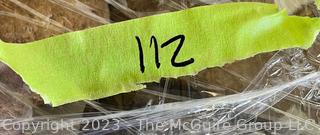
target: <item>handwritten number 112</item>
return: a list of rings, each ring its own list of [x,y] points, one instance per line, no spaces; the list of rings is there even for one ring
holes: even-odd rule
[[[193,63],[194,63],[194,58],[189,58],[191,59],[181,62],[176,62],[176,58],[178,55],[182,47],[185,40],[185,36],[183,35],[178,35],[161,44],[161,48],[163,48],[178,40],[180,40],[180,41],[172,57],[171,58],[171,65],[175,67],[184,67]],[[155,62],[157,69],[159,69],[161,65],[159,58],[159,49],[157,40],[155,36],[152,36],[150,40],[150,49],[154,44],[155,56]],[[142,45],[139,37],[137,35],[136,38],[138,45],[139,50],[140,68],[140,69],[143,74],[145,70],[144,61],[144,57]]]

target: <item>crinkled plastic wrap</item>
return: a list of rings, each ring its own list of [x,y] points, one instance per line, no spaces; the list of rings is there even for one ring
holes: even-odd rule
[[[187,76],[176,79],[164,78],[158,83],[148,83],[146,89],[134,92],[122,94],[94,101],[84,101],[53,108],[49,105],[45,105],[40,97],[30,91],[27,85],[23,83],[20,77],[4,64],[0,64],[0,134],[10,135],[21,134],[87,134],[91,135],[110,134],[233,134],[267,135],[272,134],[296,134],[307,135],[312,134],[316,135],[320,134],[319,116],[320,94],[320,73],[318,69],[320,62],[319,56],[320,52],[318,41],[308,50],[302,50],[297,48],[262,54],[221,67],[207,69],[194,76]],[[0,0],[0,39],[9,42],[27,42],[45,38],[63,33],[155,14],[180,10],[192,7],[234,1],[228,0],[105,0],[45,0],[41,1],[27,0]],[[318,12],[313,5],[308,5],[296,13],[297,15],[318,16]],[[254,0],[262,2],[272,2],[272,0]]]

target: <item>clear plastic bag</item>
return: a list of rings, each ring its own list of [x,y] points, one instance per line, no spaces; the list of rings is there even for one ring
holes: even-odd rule
[[[0,134],[88,134],[92,135],[105,134],[247,134],[259,135],[264,134],[320,134],[319,122],[320,84],[320,74],[318,70],[319,60],[319,45],[317,41],[310,50],[302,50],[296,48],[261,54],[245,60],[235,62],[224,66],[207,69],[194,76],[185,76],[177,79],[167,78],[161,79],[160,83],[148,83],[146,89],[134,92],[122,94],[94,101],[82,101],[54,108],[44,104],[39,96],[31,92],[27,85],[23,83],[20,77],[4,64],[0,65]],[[46,0],[42,1],[22,0],[0,0],[0,39],[9,42],[29,42],[68,32],[155,14],[170,12],[203,5],[224,3],[233,1],[229,0],[116,0]],[[312,4],[299,11],[299,15],[317,16],[318,13]],[[261,2],[273,2],[269,1],[255,0]]]

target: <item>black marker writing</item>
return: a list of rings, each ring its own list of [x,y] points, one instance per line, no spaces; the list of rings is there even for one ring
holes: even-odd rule
[[[180,40],[179,44],[174,53],[171,59],[171,64],[176,67],[183,67],[193,63],[194,61],[193,57],[192,59],[191,57],[189,60],[182,62],[179,63],[175,62],[175,60],[179,53],[183,45],[185,38],[185,36],[183,35],[180,35],[176,36],[172,38],[166,42],[161,45],[161,48],[163,48],[167,46],[173,42],[175,42],[175,41],[180,39]]]
[[[144,73],[145,69],[144,62],[143,54],[143,50],[140,39],[137,35],[136,38],[136,39],[138,43],[139,53],[140,67],[141,72]]]
[[[194,58],[189,58],[191,59],[181,62],[176,62],[176,59],[179,54],[180,51],[182,47],[185,40],[185,36],[183,35],[178,35],[170,39],[162,44],[161,43],[161,48],[163,48],[167,46],[176,41],[180,40],[180,41],[175,51],[174,52],[173,56],[171,58],[171,65],[175,67],[183,67],[187,66],[195,62]],[[157,40],[155,36],[151,36],[150,43],[150,49],[152,46],[152,44],[154,44],[155,56],[155,63],[157,68],[159,69],[161,65],[160,62],[159,55],[159,51],[158,44]],[[140,39],[137,35],[136,37],[137,43],[138,43],[139,51],[140,69],[143,74],[145,70],[145,68],[144,63],[143,50]]]
[[[158,45],[157,40],[153,35],[150,40],[150,47],[152,47],[152,43],[154,43],[151,41],[154,41],[155,54],[155,58],[156,66],[159,70],[161,64],[160,64],[159,60],[159,56]]]

